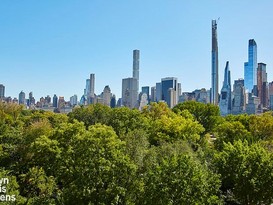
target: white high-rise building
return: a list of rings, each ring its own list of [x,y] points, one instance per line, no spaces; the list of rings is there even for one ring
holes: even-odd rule
[[[104,87],[102,98],[103,98],[103,104],[109,106],[110,106],[111,98],[112,97],[111,90],[108,84],[106,87],[105,85],[105,89]]]
[[[136,88],[137,86],[137,92],[139,92],[139,65],[140,51],[138,50],[133,50],[133,78],[137,79],[137,83]]]
[[[211,100],[209,101],[213,104],[218,105],[218,92],[219,94],[218,87],[218,48],[217,31],[217,22],[216,20],[212,20],[212,58],[212,68],[211,72],[212,76],[211,87],[211,96],[210,94]]]

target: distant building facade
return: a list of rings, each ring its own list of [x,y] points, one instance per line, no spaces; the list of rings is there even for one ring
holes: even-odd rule
[[[244,84],[244,79],[239,79],[234,81],[233,90],[232,110],[232,114],[238,114],[245,113],[246,103],[245,89]]]
[[[178,83],[177,78],[173,77],[169,77],[165,78],[162,78],[161,81],[161,92],[162,90],[161,96],[161,100],[163,100],[167,103],[169,107],[171,107],[175,106],[178,102]]]
[[[267,108],[268,106],[269,101],[268,94],[268,86],[267,77],[266,68],[266,64],[262,63],[258,63],[257,76],[257,95],[260,99],[261,106],[264,108]]]
[[[26,101],[25,96],[25,94],[22,90],[19,94],[19,104],[25,105]]]
[[[103,94],[102,93],[103,97],[102,95],[103,100],[103,104],[110,107],[111,99],[112,96],[110,87],[108,86],[110,85],[108,85],[104,87]]]
[[[137,83],[137,79],[135,78],[124,78],[126,79],[122,79],[122,105],[131,108],[137,108],[138,106],[138,98]]]
[[[227,60],[224,75],[224,79],[223,86],[221,90],[220,101],[220,106],[219,104],[221,115],[223,116],[227,115],[231,113],[231,81],[230,76],[229,63]]]
[[[5,97],[5,86],[2,84],[0,84],[0,99],[4,99]]]

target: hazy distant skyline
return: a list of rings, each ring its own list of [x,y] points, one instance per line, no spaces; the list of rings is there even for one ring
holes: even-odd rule
[[[248,39],[255,39],[257,44],[258,62],[267,63],[268,82],[273,81],[273,43],[272,39],[273,29],[273,15],[271,11],[273,7],[273,1],[269,0],[254,1],[250,0],[230,1],[209,0],[205,1],[157,0],[145,1],[141,0],[137,1],[61,0],[36,1],[32,0],[21,1],[17,0],[12,1],[2,0],[0,6],[0,72],[0,84],[4,84],[6,88],[6,96],[17,97],[22,89],[27,95],[31,90],[37,100],[43,96],[56,94],[67,99],[76,93],[80,99],[85,87],[85,83],[91,73],[95,73],[95,93],[100,94],[103,90],[104,86],[109,85],[112,91],[116,96],[121,97],[122,78],[132,77],[133,57],[133,49],[140,49],[139,86],[153,86],[164,77],[177,77],[182,86],[182,92],[189,91],[199,88],[209,89],[211,85],[211,20],[220,18],[218,25],[219,68],[219,91],[222,85],[226,60],[230,62],[231,84],[235,79],[243,78],[244,64],[247,60],[248,44]]]

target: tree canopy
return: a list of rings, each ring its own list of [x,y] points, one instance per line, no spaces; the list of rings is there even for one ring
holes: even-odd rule
[[[77,107],[68,115],[64,114],[33,110],[26,110],[17,104],[0,103],[0,180],[7,177],[10,183],[6,185],[6,192],[1,191],[2,196],[14,195],[17,201],[0,201],[4,204],[77,204],[81,205],[92,204],[106,205],[111,204],[128,204],[132,205],[153,204],[174,204],[273,204],[273,114],[269,112],[258,116],[252,115],[231,115],[224,117],[220,116],[218,107],[195,102],[186,102],[169,109],[166,103],[161,102],[148,105],[141,111],[124,107],[112,108],[99,104]]]

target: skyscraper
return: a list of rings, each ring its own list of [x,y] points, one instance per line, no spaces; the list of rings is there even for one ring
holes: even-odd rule
[[[141,89],[142,94],[145,93],[147,94],[147,99],[149,103],[150,100],[150,96],[149,98],[150,94],[149,90],[150,90],[149,86],[143,86]]]
[[[244,65],[244,84],[246,91],[246,92],[251,93],[253,89],[254,86],[257,85],[257,66],[258,68],[257,61],[257,45],[254,39],[250,39],[249,41],[248,48],[248,62],[245,62]]]
[[[178,83],[178,99],[179,97],[182,93],[181,83]]]
[[[162,100],[162,88],[161,81],[160,83],[156,83],[156,102],[158,102]]]
[[[217,105],[218,103],[218,66],[218,48],[217,31],[217,22],[216,20],[212,20],[212,69],[211,94],[211,98],[210,102],[213,104]]]
[[[168,77],[166,78],[162,78],[161,81],[161,92],[162,96],[161,99],[165,101],[168,105],[170,107],[172,107],[177,104],[178,100],[178,85],[177,78],[173,77]]]
[[[19,104],[23,104],[24,106],[25,102],[25,94],[22,90],[19,94]]]
[[[232,104],[232,114],[240,114],[245,112],[246,104],[245,90],[244,85],[244,79],[239,79],[234,81],[233,90],[233,94],[234,96]]]
[[[111,100],[112,95],[111,90],[108,84],[106,87],[105,85],[105,89],[104,87],[102,98],[103,98],[103,104],[107,106],[110,106]]]
[[[220,109],[221,115],[225,116],[226,115],[231,113],[231,83],[230,74],[229,65],[229,61],[227,61],[226,64],[224,76],[224,80],[222,90],[221,88],[220,105]]]
[[[122,105],[130,108],[134,108],[138,107],[137,98],[138,100],[138,93],[136,87],[137,89],[137,79],[135,78],[124,78],[126,79],[122,79]]]
[[[154,86],[152,87],[151,88],[151,100],[150,98],[151,102],[156,102],[156,87]]]
[[[137,79],[137,83],[136,88],[137,86],[137,92],[139,92],[139,65],[140,51],[138,50],[133,50],[133,78],[136,78]]]
[[[88,96],[94,98],[95,96],[94,92],[95,90],[95,74],[90,74],[90,96]]]
[[[53,99],[53,107],[57,108],[58,106],[58,98],[56,94],[54,94]]]
[[[111,108],[115,108],[116,106],[116,97],[114,94],[111,98],[110,105]]]
[[[269,100],[269,106],[270,110],[273,110],[273,82],[270,82],[268,86],[268,90],[269,90],[268,95],[269,97],[268,96]]]
[[[70,105],[73,107],[78,104],[78,100],[76,99],[78,99],[76,94],[74,94],[74,95],[70,97]]]
[[[33,95],[33,92],[31,92],[29,93],[28,106],[31,106],[35,104],[35,99]]]
[[[257,91],[258,96],[260,99],[261,104],[264,108],[268,107],[268,86],[267,77],[266,68],[266,64],[262,63],[258,63],[257,74]]]
[[[5,95],[5,86],[2,84],[0,84],[0,99],[4,99]]]
[[[91,89],[90,83],[90,79],[86,79],[86,83],[85,94],[84,92],[85,97],[89,97],[90,95],[90,87]]]

